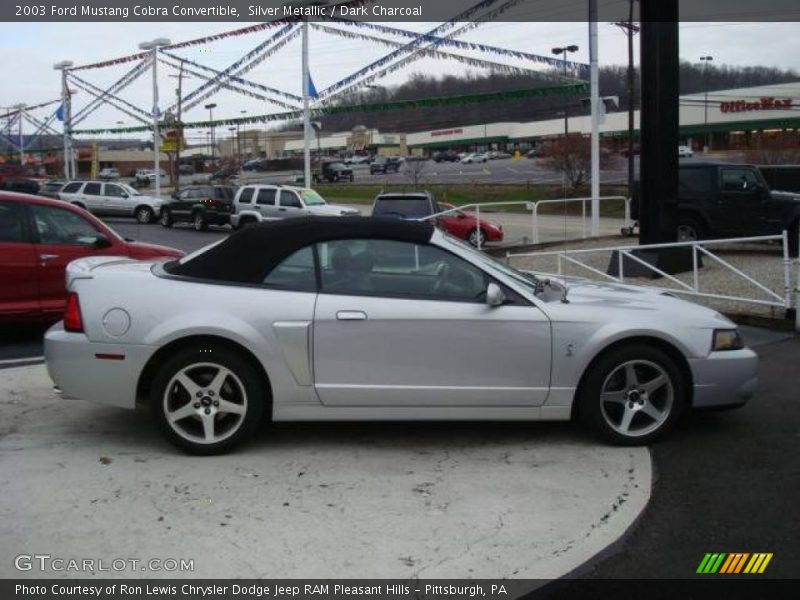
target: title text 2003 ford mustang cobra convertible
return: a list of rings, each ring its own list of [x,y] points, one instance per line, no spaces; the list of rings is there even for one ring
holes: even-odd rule
[[[354,217],[350,219],[307,218],[264,224],[242,230],[216,245],[177,261],[152,263],[96,256],[71,263],[67,271],[68,303],[63,320],[45,335],[48,371],[65,396],[130,408],[146,402],[167,439],[190,452],[209,454],[227,450],[251,434],[266,414],[274,420],[566,420],[576,416],[612,442],[623,444],[646,444],[671,427],[685,408],[739,406],[750,397],[756,384],[757,357],[744,346],[733,324],[715,312],[651,289],[584,282],[569,285],[536,279],[497,262],[426,224]]]

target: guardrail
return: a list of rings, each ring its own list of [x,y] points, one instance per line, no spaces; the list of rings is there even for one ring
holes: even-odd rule
[[[531,239],[533,244],[540,244],[539,219],[539,206],[581,202],[581,224],[582,238],[587,238],[587,215],[586,205],[592,201],[591,196],[582,198],[567,198],[532,201],[512,201],[477,203],[458,206],[441,212],[418,219],[420,221],[432,220],[442,216],[461,211],[473,211],[477,222],[476,227],[480,232],[481,214],[481,208],[487,209],[511,206],[523,206],[526,211],[531,211]],[[624,202],[624,210],[623,227],[630,227],[631,223],[630,214],[630,199],[623,196],[602,196],[598,198],[599,202]],[[482,248],[482,243],[478,235],[477,244],[478,249]]]
[[[520,253],[506,252],[506,260],[509,264],[513,258],[528,257],[540,258],[550,256],[556,257],[557,264],[556,273],[547,273],[539,271],[530,271],[539,275],[563,276],[563,267],[565,263],[577,266],[589,272],[619,283],[625,283],[625,264],[627,259],[677,285],[678,287],[651,286],[675,293],[691,296],[748,303],[782,308],[789,311],[794,307],[795,317],[795,329],[800,332],[800,260],[797,261],[797,279],[792,289],[791,274],[792,260],[789,255],[789,234],[784,230],[781,235],[761,236],[643,245],[613,246],[598,248]],[[770,242],[779,240],[782,245],[783,294],[779,294],[710,250],[706,246],[715,246],[748,243]],[[702,292],[700,284],[699,258],[701,255],[711,259],[736,276],[750,283],[763,292],[769,299],[751,298],[718,293]],[[637,256],[632,252],[643,250],[652,250],[683,247],[692,249],[692,280],[691,285],[667,273]],[[617,253],[617,276],[606,273],[582,261],[579,257],[603,252]],[[794,292],[794,306],[791,300]]]

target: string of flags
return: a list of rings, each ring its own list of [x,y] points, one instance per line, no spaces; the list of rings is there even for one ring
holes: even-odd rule
[[[92,101],[74,114],[71,120],[71,125],[75,125],[81,122],[98,109],[102,104],[106,103],[105,97],[106,93],[116,94],[128,86],[146,72],[151,63],[148,57],[128,71],[121,77],[99,95],[89,92],[95,97]],[[74,74],[68,72],[68,77],[75,78]]]
[[[322,117],[329,115],[362,112],[379,112],[411,108],[415,109],[454,105],[461,105],[512,100],[553,95],[584,95],[588,93],[589,85],[583,81],[569,84],[499,92],[409,100],[350,105],[334,105],[313,107],[310,112],[312,117]],[[183,123],[183,129],[199,129],[220,126],[249,125],[300,119],[303,113],[299,110],[225,119],[208,120]],[[74,134],[89,135],[146,132],[151,130],[151,125],[129,127],[88,129],[74,130]]]

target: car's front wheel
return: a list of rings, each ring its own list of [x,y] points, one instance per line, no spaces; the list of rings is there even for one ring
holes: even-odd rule
[[[207,222],[205,216],[201,211],[197,211],[193,217],[193,226],[196,231],[205,231],[208,227]]]
[[[153,382],[150,401],[153,415],[160,430],[171,443],[192,454],[211,455],[226,452],[252,434],[262,419],[266,395],[264,383],[255,369],[237,353],[223,347],[198,347],[184,348],[165,363]]]
[[[481,247],[485,245],[486,240],[486,236],[484,232],[476,228],[472,230],[469,234],[468,239],[469,243],[474,247]]]
[[[154,219],[154,213],[151,207],[143,206],[136,209],[135,215],[136,219],[139,223],[146,224],[151,223]]]
[[[581,420],[602,437],[618,445],[643,445],[652,442],[673,426],[686,404],[687,390],[683,375],[673,359],[660,349],[640,344],[633,344],[615,349],[600,357],[590,368],[579,390],[577,410]]]
[[[163,227],[168,228],[172,227],[173,223],[173,219],[170,210],[166,209],[162,209],[162,211],[160,219],[160,223]]]
[[[705,228],[701,221],[694,217],[688,216],[683,216],[679,218],[679,224],[677,230],[677,234],[678,242],[696,241],[705,238]]]

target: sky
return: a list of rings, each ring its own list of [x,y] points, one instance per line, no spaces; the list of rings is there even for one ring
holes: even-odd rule
[[[0,90],[0,107],[9,107],[21,102],[33,105],[57,98],[60,94],[60,75],[51,66],[58,61],[71,60],[77,65],[101,61],[137,52],[139,42],[164,36],[176,42],[243,27],[246,23],[125,23],[0,23],[0,49],[3,59],[0,71],[4,84]],[[702,55],[712,55],[717,65],[766,66],[800,70],[800,23],[687,23],[680,26],[680,54],[683,59],[695,61]],[[588,63],[588,25],[584,23],[520,23],[494,22],[483,24],[457,38],[549,56],[552,47],[575,44],[580,48],[573,59]],[[367,41],[347,39],[312,30],[310,37],[310,70],[317,89],[321,90],[391,51],[388,47]],[[301,44],[299,37],[243,77],[295,94],[301,93]],[[273,33],[268,31],[176,51],[181,56],[217,69],[224,69]],[[206,102],[216,102],[215,118],[278,112],[285,109],[224,90]],[[421,59],[381,80],[379,84],[389,86],[403,82],[414,72],[442,75],[477,70],[457,62],[435,59]],[[599,60],[601,65],[623,65],[627,63],[626,37],[618,27],[602,22],[599,26]],[[124,126],[139,125],[134,119],[107,106],[96,111],[80,125],[87,128],[113,127],[121,120]],[[148,73],[119,94],[128,101],[149,111],[152,104],[152,81]],[[134,65],[129,64],[80,72],[80,76],[101,88],[107,87]],[[168,76],[176,71],[159,65],[159,84],[162,108],[174,100],[176,79]],[[199,106],[183,115],[184,121],[205,120],[208,113]],[[421,32],[437,25],[423,23],[394,23],[393,26]],[[90,101],[89,95],[81,91],[74,97],[74,111]],[[197,78],[184,80],[184,95],[202,82]],[[528,66],[510,58],[505,63],[516,66]],[[478,52],[465,52],[466,56],[485,57]],[[41,119],[51,108],[36,113]]]

